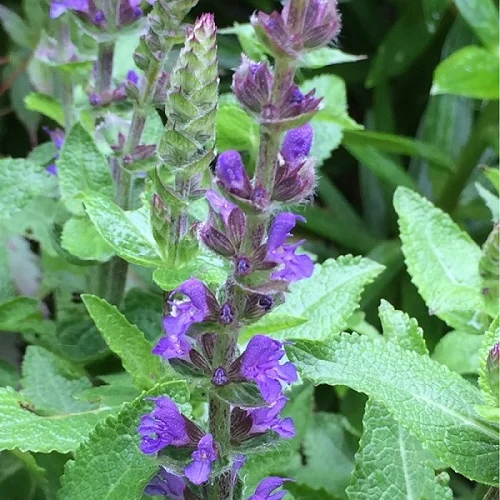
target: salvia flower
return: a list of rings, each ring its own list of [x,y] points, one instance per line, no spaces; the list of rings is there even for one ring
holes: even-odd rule
[[[282,419],[279,414],[286,405],[287,399],[285,396],[280,396],[277,400],[271,403],[266,407],[251,410],[250,413],[252,420],[252,426],[250,430],[250,434],[262,434],[269,430],[276,432],[281,437],[287,439],[293,438],[295,435],[295,427],[292,419],[289,417]]]
[[[145,493],[152,496],[163,496],[172,500],[184,500],[185,498],[186,483],[182,477],[173,474],[163,467],[161,467],[159,471],[151,480],[145,489]]]
[[[251,194],[252,189],[248,175],[246,171],[240,154],[234,150],[227,150],[218,157],[215,170],[219,184],[223,188],[230,193],[241,198],[249,198]]]
[[[291,282],[310,277],[314,270],[314,264],[308,255],[295,253],[302,241],[291,244],[286,243],[287,239],[291,236],[291,231],[295,226],[297,221],[305,222],[304,218],[295,214],[284,212],[276,216],[271,226],[267,243],[267,260],[273,262],[281,267],[270,276],[274,279],[282,279]]]
[[[245,379],[254,381],[258,386],[265,401],[271,403],[276,401],[282,396],[282,382],[289,384],[297,381],[297,372],[295,367],[290,361],[280,365],[280,361],[285,354],[282,343],[269,337],[262,335],[255,335],[249,342],[240,360],[241,364],[240,372]]]
[[[191,343],[186,334],[192,324],[201,322],[209,318],[217,309],[216,300],[211,291],[200,281],[196,279],[189,279],[171,293],[169,302],[171,309],[170,314],[164,317],[163,324],[166,335],[162,337],[157,345],[153,350],[153,353],[161,356],[166,359],[177,358],[181,358],[187,356],[191,348]],[[182,295],[186,298],[180,299],[174,299],[177,295]]]
[[[242,105],[250,111],[259,114],[267,103],[268,104],[271,98],[271,93],[273,82],[273,75],[267,62],[254,62],[244,55],[242,55],[242,63],[234,74],[232,88],[236,97]]]
[[[340,30],[340,16],[337,9],[337,0],[304,0],[301,7],[297,8],[298,2],[287,2],[281,14],[276,11],[270,14],[259,12],[252,16],[251,21],[260,39],[276,56],[298,58],[306,51],[319,48],[336,39]]]
[[[155,402],[155,409],[149,414],[144,415],[141,420],[138,431],[141,436],[141,451],[147,455],[155,454],[164,448],[171,445],[177,447],[184,446],[190,443],[190,439],[187,428],[187,419],[182,415],[174,402],[168,396],[164,396],[150,399]]]
[[[286,491],[275,492],[277,489],[281,488],[287,479],[275,476],[272,476],[261,481],[257,487],[254,494],[249,497],[248,500],[280,500],[286,495]]]
[[[184,472],[187,478],[194,484],[198,485],[207,481],[211,470],[211,465],[217,458],[216,448],[215,450],[213,435],[207,433],[199,442],[196,449],[192,454],[193,462],[185,468]]]

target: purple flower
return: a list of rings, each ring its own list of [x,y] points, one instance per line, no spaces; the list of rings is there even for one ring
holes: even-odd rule
[[[246,107],[249,111],[260,113],[263,108],[270,100],[273,81],[273,75],[267,62],[255,62],[250,60],[243,53],[242,58],[242,63],[234,74],[232,87],[235,95],[242,105]]]
[[[287,491],[282,491],[277,493],[273,493],[277,489],[283,486],[284,482],[288,480],[280,477],[273,476],[265,479],[260,482],[256,489],[254,494],[247,499],[250,500],[281,500],[285,495]]]
[[[305,14],[304,29],[302,33],[302,43],[304,48],[311,49],[315,49],[323,46],[336,39],[340,31],[341,26],[340,17],[337,7],[337,0],[310,0]]]
[[[171,310],[169,315],[164,317],[163,324],[166,334],[162,337],[157,345],[153,350],[153,353],[161,356],[166,359],[185,357],[189,352],[191,348],[190,342],[186,335],[189,328],[192,324],[204,321],[211,313],[215,299],[213,295],[207,287],[200,281],[196,279],[190,279],[185,282],[175,290],[171,294],[169,302],[171,306]],[[183,294],[186,298],[182,300],[171,300],[178,294]]]
[[[156,495],[163,496],[172,500],[185,500],[184,492],[186,488],[185,481],[180,477],[169,472],[163,467],[161,467],[158,473],[151,480],[145,489],[145,493],[152,496]]]
[[[148,398],[155,402],[155,409],[149,414],[144,415],[141,420],[138,431],[142,439],[140,448],[142,452],[149,455],[154,454],[166,447],[171,445],[177,447],[189,444],[190,440],[188,434],[186,425],[187,419],[182,415],[174,402],[167,396],[162,397]]]
[[[89,13],[89,0],[53,0],[51,4],[50,13],[50,17],[54,19],[59,17],[67,11],[72,10],[83,13]]]
[[[247,379],[255,381],[259,388],[265,401],[269,403],[274,402],[280,398],[282,389],[280,381],[287,383],[291,383],[297,381],[297,372],[295,367],[290,361],[283,364],[278,363],[285,354],[282,343],[263,335],[256,335],[250,340],[245,351],[241,357],[241,375]]]
[[[211,465],[217,458],[216,451],[214,445],[214,440],[212,434],[206,434],[199,442],[196,450],[192,454],[193,462],[185,468],[184,472],[187,478],[194,484],[198,485],[207,481],[211,470]]]
[[[289,439],[295,437],[295,427],[292,419],[288,417],[281,419],[279,414],[286,404],[288,398],[281,396],[267,407],[260,408],[250,411],[253,424],[249,434],[262,434],[269,430],[275,431],[279,435],[285,439]]]
[[[291,231],[295,226],[297,220],[304,222],[304,218],[294,214],[285,212],[278,215],[274,220],[271,227],[267,243],[267,260],[283,267],[270,276],[274,279],[282,279],[291,282],[310,277],[314,270],[314,265],[311,259],[307,255],[303,254],[298,255],[294,253],[303,241],[300,241],[294,244],[285,244],[286,240],[291,236]]]
[[[224,198],[212,190],[206,190],[206,197],[211,207],[215,212],[221,216],[225,224],[227,224],[229,217],[229,215],[234,208],[236,208],[236,205],[228,201]]]
[[[216,165],[216,174],[220,185],[226,190],[232,194],[241,198],[249,198],[252,188],[240,154],[234,150],[229,150],[219,155]]]
[[[309,123],[298,128],[292,129],[286,133],[281,149],[281,154],[285,161],[292,162],[300,161],[309,155],[312,145],[314,133],[312,126]]]

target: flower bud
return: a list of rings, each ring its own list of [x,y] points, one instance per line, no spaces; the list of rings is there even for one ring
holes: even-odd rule
[[[236,254],[236,250],[231,242],[227,236],[217,229],[209,224],[207,224],[200,232],[200,236],[205,245],[211,249],[218,254],[227,257],[232,257]]]
[[[294,203],[305,200],[313,194],[316,180],[314,164],[315,164],[315,159],[308,159],[295,164],[286,162],[283,166],[278,167],[272,198],[275,201]]]
[[[341,24],[340,20],[340,16],[337,9],[337,0],[309,0],[308,6],[306,10],[304,24],[304,29],[302,33],[302,44],[305,49],[317,49],[336,39],[340,31]]]
[[[314,132],[312,127],[309,123],[301,127],[290,130],[285,136],[281,150],[282,157],[288,162],[292,162],[303,159],[309,155],[312,145]]]
[[[219,155],[215,169],[220,186],[230,193],[241,198],[248,199],[251,194],[251,186],[250,181],[242,161],[241,156],[236,150],[229,150]]]
[[[242,63],[233,76],[233,83],[232,88],[239,102],[250,111],[256,113],[260,113],[264,106],[270,101],[273,82],[273,76],[270,68],[267,62],[253,62],[243,54],[242,57]]]
[[[274,11],[269,15],[263,12],[259,12],[252,15],[251,22],[259,39],[275,56],[280,57],[286,56],[291,57],[297,57],[297,53],[295,49],[291,35],[282,17],[278,12]]]

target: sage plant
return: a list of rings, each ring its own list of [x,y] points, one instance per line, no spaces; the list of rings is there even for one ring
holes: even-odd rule
[[[212,188],[204,193],[210,205],[208,219],[196,228],[197,235],[203,244],[230,263],[231,271],[224,285],[215,290],[196,278],[189,279],[168,294],[168,311],[163,320],[164,335],[153,350],[182,375],[193,379],[204,389],[208,399],[208,423],[204,427],[183,415],[172,400],[166,396],[152,398],[155,408],[143,417],[138,430],[142,438],[141,449],[145,454],[158,456],[161,467],[145,491],[171,498],[199,498],[226,500],[240,497],[242,488],[238,474],[248,454],[257,453],[280,438],[287,439],[295,435],[293,420],[279,416],[287,401],[286,386],[298,380],[295,365],[286,360],[283,343],[263,335],[255,335],[242,349],[238,342],[242,328],[256,321],[285,300],[289,284],[312,276],[313,261],[299,250],[302,241],[291,241],[293,229],[303,218],[289,211],[294,204],[307,201],[315,187],[314,159],[309,156],[314,133],[308,121],[320,108],[321,102],[312,91],[304,95],[294,81],[297,62],[308,50],[316,49],[335,39],[339,31],[340,23],[335,0],[289,0],[281,13],[256,13],[251,23],[274,58],[274,68],[268,62],[254,62],[243,56],[241,65],[234,74],[233,91],[243,108],[260,123],[259,155],[251,178],[240,154],[232,149],[218,155]],[[173,73],[168,98],[169,129],[160,148],[160,159],[174,168],[174,189],[159,182],[164,198],[154,195],[154,218],[169,217],[171,231],[166,239],[160,225],[154,223],[157,242],[163,237],[170,253],[188,233],[186,216],[175,212],[176,200],[187,201],[198,191],[209,160],[202,145],[212,142],[213,101],[217,75],[213,69],[215,53],[215,25],[211,15],[200,17],[190,32]],[[262,481],[251,499],[280,499],[286,492],[275,492],[285,483],[283,478],[271,477]],[[157,180],[163,175],[160,167]]]

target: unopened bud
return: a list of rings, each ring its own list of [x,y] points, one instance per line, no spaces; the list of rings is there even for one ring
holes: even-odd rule
[[[488,355],[486,366],[488,381],[489,385],[494,396],[496,401],[498,401],[500,393],[499,389],[500,387],[500,371],[499,367],[500,363],[500,343],[496,343],[490,351]]]

